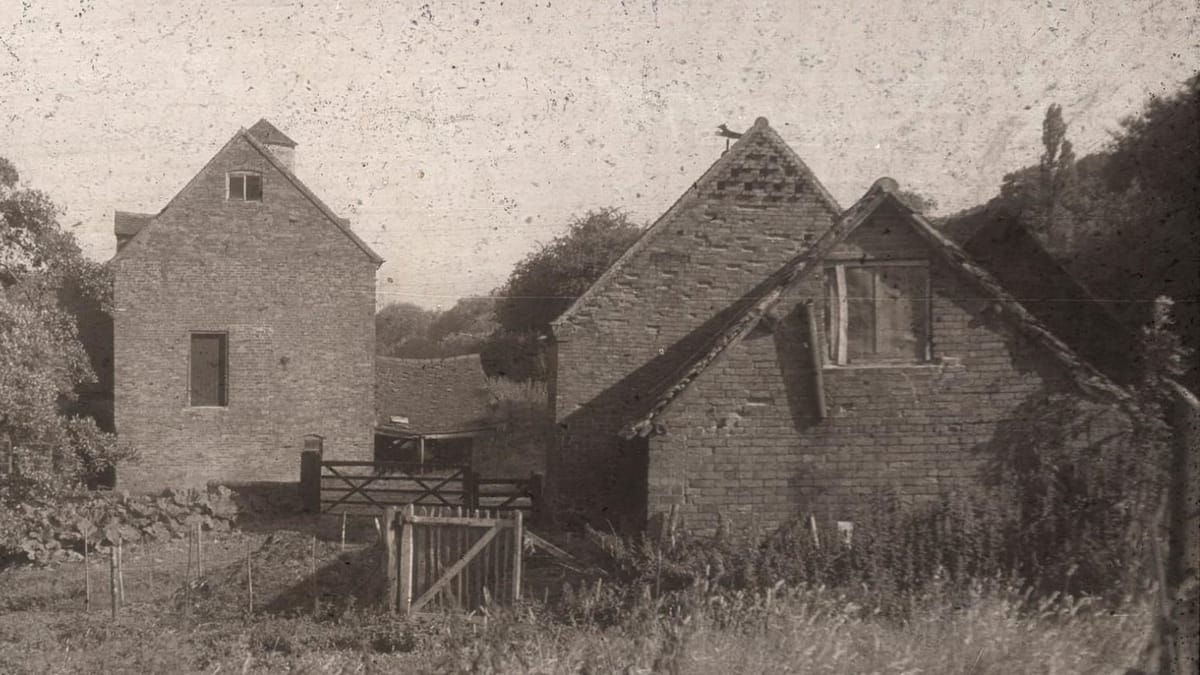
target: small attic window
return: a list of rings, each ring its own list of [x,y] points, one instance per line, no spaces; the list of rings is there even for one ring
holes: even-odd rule
[[[231,201],[256,201],[261,202],[263,194],[261,174],[254,172],[232,172],[227,175],[227,199]]]

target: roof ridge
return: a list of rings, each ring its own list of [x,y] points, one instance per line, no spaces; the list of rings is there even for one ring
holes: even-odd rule
[[[564,324],[600,289],[608,284],[624,265],[653,238],[686,206],[696,199],[701,187],[712,181],[734,158],[753,136],[766,133],[770,139],[784,148],[790,159],[796,162],[805,179],[813,185],[836,217],[842,209],[809,168],[788,144],[770,126],[767,118],[759,116],[750,128],[746,131],[703,172],[672,204],[667,210],[648,227],[641,234],[570,306],[551,322],[552,332]]]

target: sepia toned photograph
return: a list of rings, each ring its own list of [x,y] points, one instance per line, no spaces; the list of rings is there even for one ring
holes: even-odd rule
[[[0,0],[0,674],[303,673],[560,674],[1200,675],[1200,10],[1193,0],[936,0],[921,4],[861,0]]]

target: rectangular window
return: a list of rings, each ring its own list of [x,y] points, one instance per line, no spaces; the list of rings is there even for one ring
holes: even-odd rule
[[[929,274],[927,263],[923,262],[849,263],[831,265],[826,268],[826,334],[828,338],[828,355],[831,363],[842,365],[861,363],[907,363],[928,361],[930,357]]]
[[[263,193],[261,174],[250,172],[237,172],[228,174],[227,178],[228,194],[228,199],[234,201],[262,201]]]
[[[227,376],[228,364],[227,335],[223,333],[195,333],[190,336],[190,348],[189,405],[196,407],[223,407],[227,405]]]

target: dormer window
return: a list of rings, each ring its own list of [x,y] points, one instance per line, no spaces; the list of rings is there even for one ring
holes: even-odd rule
[[[232,172],[227,175],[227,199],[231,201],[252,201],[261,202],[263,194],[262,187],[262,175],[254,172]]]

